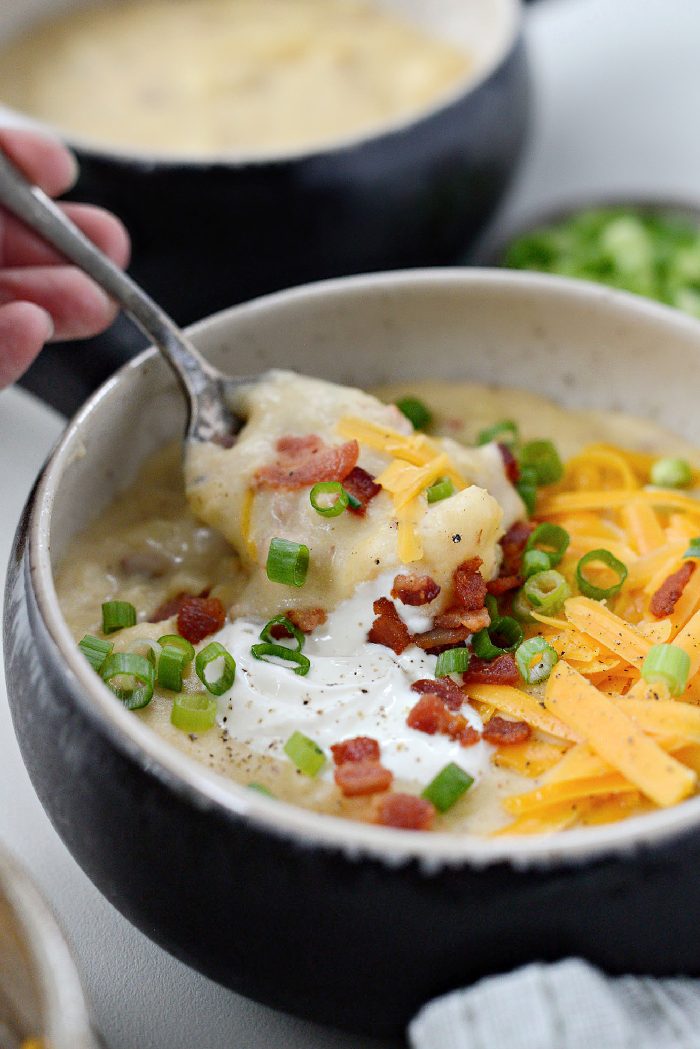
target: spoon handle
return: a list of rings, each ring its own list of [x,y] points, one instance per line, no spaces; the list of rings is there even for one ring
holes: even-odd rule
[[[103,254],[40,188],[30,183],[0,148],[0,204],[94,280],[132,319],[160,350],[176,374],[190,405],[189,437],[197,439],[210,439],[205,431],[212,427],[217,428],[231,422],[224,419],[202,418],[220,395],[222,376],[202,357],[175,323],[132,279]]]

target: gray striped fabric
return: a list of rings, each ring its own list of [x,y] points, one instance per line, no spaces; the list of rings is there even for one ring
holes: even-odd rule
[[[553,965],[533,964],[506,975],[488,978],[469,988],[453,992],[426,1005],[408,1027],[411,1049],[700,1049],[700,981],[685,978],[661,979],[630,977],[608,978],[582,960],[570,959]]]

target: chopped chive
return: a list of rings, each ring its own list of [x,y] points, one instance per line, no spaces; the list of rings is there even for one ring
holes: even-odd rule
[[[522,593],[532,607],[543,614],[550,615],[559,611],[570,594],[570,588],[564,577],[557,571],[550,569],[531,576],[525,583],[522,589]]]
[[[136,625],[136,609],[131,603],[122,601],[110,601],[102,604],[103,625],[102,629],[105,634],[111,633],[124,628]]]
[[[515,656],[519,671],[527,684],[536,684],[547,679],[559,658],[554,648],[545,641],[543,637],[537,636],[522,643],[516,651]]]
[[[431,423],[433,418],[432,413],[424,403],[418,399],[413,397],[405,397],[396,401],[396,405],[402,413],[412,424],[415,430],[425,430]]]
[[[100,671],[100,676],[129,710],[144,708],[151,700],[153,695],[155,675],[153,666],[146,657],[132,653],[112,653],[106,659]],[[119,685],[115,682],[119,678],[131,678],[136,684]]]
[[[690,541],[690,545],[683,555],[683,558],[700,558],[700,537],[693,537]]]
[[[482,629],[473,636],[471,644],[473,652],[478,658],[490,661],[507,652],[514,651],[523,640],[523,632],[518,622],[513,617],[496,617],[487,628]]]
[[[422,797],[432,803],[438,811],[443,813],[449,810],[466,792],[472,785],[475,779],[455,763],[449,763],[440,771],[422,792]]]
[[[548,440],[536,440],[528,442],[521,448],[519,460],[521,468],[528,468],[534,470],[537,485],[547,485],[555,483],[560,480],[563,475],[563,465],[554,444]]]
[[[276,796],[273,793],[269,788],[262,784],[255,782],[251,782],[247,785],[248,789],[255,791],[263,795],[273,798]]]
[[[537,474],[534,468],[521,465],[519,479],[515,486],[516,490],[523,502],[529,515],[531,515],[535,512],[537,497]]]
[[[576,570],[576,579],[579,590],[584,596],[598,600],[612,598],[620,591],[627,577],[628,573],[626,566],[609,551],[605,549],[597,549],[587,553],[579,560]],[[599,587],[590,582],[583,573],[584,568],[595,562],[600,562],[613,571],[618,577],[617,582],[606,588]]]
[[[519,429],[517,423],[512,420],[502,420],[487,428],[480,430],[477,436],[477,445],[481,446],[493,442],[497,442],[508,445],[510,447],[518,444],[519,440]]]
[[[525,580],[538,573],[546,571],[551,567],[549,556],[544,551],[536,550],[528,550],[523,554],[522,565],[522,575]]]
[[[160,687],[177,692],[181,692],[183,685],[183,674],[186,661],[183,653],[178,647],[166,644],[162,648],[157,664],[157,682]]]
[[[205,695],[184,693],[175,697],[171,712],[171,723],[179,729],[185,732],[204,732],[214,727],[216,723],[217,705],[215,699]]]
[[[456,647],[441,653],[437,658],[435,669],[435,677],[444,677],[453,673],[464,673],[468,668],[470,660],[470,655],[468,651],[465,647]]]
[[[641,675],[648,684],[665,683],[672,695],[676,697],[681,695],[686,687],[690,670],[690,658],[687,652],[670,643],[652,645],[642,664]]]
[[[195,671],[199,679],[205,687],[212,695],[219,696],[231,688],[235,680],[236,668],[235,660],[225,647],[218,642],[211,642],[197,654],[195,661]],[[220,676],[213,681],[208,680],[207,667],[218,660],[223,660],[223,668]]]
[[[451,479],[447,477],[441,477],[432,485],[426,491],[427,500],[429,504],[441,501],[455,494],[455,487]]]
[[[318,514],[327,518],[333,518],[343,513],[349,504],[349,497],[342,484],[336,480],[326,482],[318,482],[311,488],[309,497],[311,505]],[[331,503],[322,503],[318,500],[323,496],[333,496]]]
[[[271,662],[276,658],[289,663],[297,663],[295,667],[291,668],[296,675],[305,676],[310,668],[310,660],[299,651],[277,643],[264,643],[251,646],[251,653],[257,659],[266,662]]]
[[[558,525],[546,522],[537,526],[530,535],[525,546],[525,552],[531,552],[538,551],[546,554],[549,560],[548,567],[553,568],[561,561],[570,543],[570,535],[565,529]]]
[[[158,640],[158,644],[162,646],[168,646],[172,648],[176,648],[183,656],[185,663],[191,662],[195,657],[195,650],[191,643],[183,637],[177,634],[168,634],[161,636]]]
[[[274,626],[279,626],[283,627],[290,637],[294,639],[297,644],[296,651],[302,651],[306,640],[303,632],[290,621],[283,613],[274,617],[266,623],[259,635],[261,641],[276,645],[282,639],[277,639],[272,635],[271,631]]]
[[[107,657],[111,654],[113,647],[113,642],[108,641],[98,638],[93,635],[86,634],[78,644],[78,647],[95,671],[99,673]]]
[[[653,463],[650,473],[650,479],[652,484],[659,487],[674,488],[685,488],[691,485],[693,478],[692,468],[686,459],[668,457],[659,459]]]
[[[284,745],[284,751],[299,771],[313,779],[326,763],[326,756],[322,750],[313,740],[296,730]]]
[[[304,585],[309,567],[309,548],[305,545],[279,538],[273,538],[270,543],[266,567],[267,577],[273,582],[300,587]]]

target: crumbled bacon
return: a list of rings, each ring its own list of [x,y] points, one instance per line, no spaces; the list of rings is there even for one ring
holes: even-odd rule
[[[362,760],[343,764],[336,768],[334,772],[334,777],[336,784],[345,796],[350,797],[374,794],[388,790],[393,780],[393,773],[381,765],[377,760]]]
[[[178,612],[177,619],[178,633],[194,645],[209,635],[218,631],[223,627],[225,620],[225,611],[222,603],[218,598],[192,597],[188,596],[183,601]]]
[[[376,822],[382,825],[397,828],[411,830],[430,830],[435,814],[435,807],[425,799],[412,795],[401,793],[390,793],[381,799],[377,809]]]
[[[407,718],[408,726],[419,731],[432,735],[439,733],[448,736],[452,739],[459,741],[462,746],[472,746],[480,739],[479,734],[467,721],[463,716],[450,710],[437,693],[425,693],[410,711]]]
[[[515,659],[512,653],[505,653],[489,662],[472,656],[468,670],[462,674],[462,679],[465,684],[483,684],[516,685],[520,682],[520,676]]]
[[[443,700],[449,709],[455,711],[460,709],[466,697],[460,687],[449,677],[434,680],[428,679],[421,679],[411,684],[411,689],[420,694],[436,694]]]
[[[196,596],[200,598],[207,598],[210,590],[206,588],[197,595],[192,595],[184,591],[180,592],[173,597],[166,600],[154,610],[149,619],[149,622],[157,623],[170,618],[178,614],[183,604],[187,601]]]
[[[468,627],[448,628],[435,627],[425,632],[412,635],[411,641],[424,650],[435,654],[464,642],[471,632]]]
[[[529,537],[535,526],[527,521],[515,521],[501,539],[500,543],[503,553],[501,570],[502,576],[517,575],[520,570],[522,556]]]
[[[400,617],[392,601],[383,597],[373,602],[373,609],[376,617],[368,634],[368,639],[370,643],[380,644],[392,649],[398,656],[411,642],[411,636],[407,626]]]
[[[482,608],[475,611],[469,611],[459,608],[451,608],[435,617],[433,625],[435,628],[454,629],[466,628],[469,633],[475,633],[490,625],[490,616],[487,608]]]
[[[514,485],[519,481],[520,475],[519,465],[516,458],[508,445],[499,442],[498,446],[503,462],[505,475],[510,483]]]
[[[349,511],[358,516],[365,516],[368,504],[381,490],[381,486],[377,484],[371,474],[361,467],[355,466],[343,480],[343,486],[348,493],[361,503],[359,507],[348,506]]]
[[[497,597],[520,587],[524,581],[522,576],[518,575],[503,575],[491,580],[487,582],[487,591],[491,594]]]
[[[356,465],[360,447],[355,440],[336,446],[328,446],[317,435],[307,435],[303,437],[290,436],[279,438],[276,447],[278,457],[277,461],[260,468],[255,475],[255,482],[259,488],[296,490],[323,481],[343,481]]]
[[[455,603],[468,611],[476,611],[483,608],[487,591],[485,582],[479,570],[482,564],[481,558],[473,557],[458,565],[453,574],[453,580],[455,595]]]
[[[420,606],[430,603],[439,595],[441,588],[429,575],[400,574],[395,577],[391,592],[391,596],[410,606]]]
[[[303,633],[308,634],[326,622],[327,615],[324,609],[314,607],[306,609],[291,609],[284,612],[285,617]],[[283,624],[277,624],[270,629],[270,635],[277,639],[290,636],[288,631]]]
[[[666,579],[652,596],[650,604],[650,611],[658,618],[670,615],[673,611],[695,569],[695,561],[686,561],[680,568]]]
[[[378,741],[370,737],[361,736],[340,742],[331,746],[334,763],[339,766],[343,764],[368,760],[379,761],[380,755],[380,749]]]
[[[531,737],[531,727],[527,722],[508,720],[494,715],[486,724],[483,731],[483,738],[490,743],[497,746],[504,746],[523,743]]]

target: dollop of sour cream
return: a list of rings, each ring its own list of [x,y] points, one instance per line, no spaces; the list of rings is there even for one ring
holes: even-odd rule
[[[478,781],[488,769],[491,748],[482,741],[467,748],[443,735],[430,735],[408,727],[406,717],[420,697],[410,687],[415,680],[435,677],[436,658],[411,644],[400,656],[384,646],[367,643],[367,634],[374,620],[373,600],[390,592],[395,571],[360,585],[351,598],[341,603],[322,626],[307,636],[303,652],[312,663],[306,676],[295,675],[292,664],[260,661],[251,655],[251,647],[259,642],[262,623],[240,618],[230,623],[207,641],[218,640],[236,658],[237,670],[234,686],[219,699],[219,723],[230,735],[256,752],[287,761],[283,746],[295,730],[304,733],[324,749],[330,760],[321,775],[332,779],[331,745],[360,735],[373,737],[380,743],[382,763],[399,779],[426,785],[449,761],[458,765]],[[426,629],[424,613],[396,602],[397,608],[412,629]],[[465,705],[462,713],[477,730],[483,728],[477,712]]]

